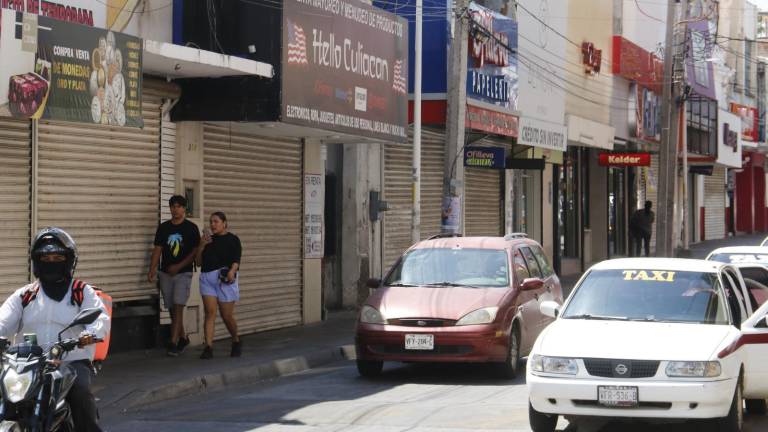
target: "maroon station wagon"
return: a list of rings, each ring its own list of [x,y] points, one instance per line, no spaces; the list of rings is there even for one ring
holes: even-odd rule
[[[511,234],[505,237],[453,237],[437,236],[418,243],[405,252],[382,281],[371,279],[368,286],[377,287],[364,304],[359,314],[355,338],[358,370],[362,376],[371,377],[381,373],[384,361],[429,362],[480,362],[493,364],[504,378],[512,378],[517,374],[519,359],[529,353],[538,335],[553,320],[540,313],[539,304],[552,299],[562,304],[562,291],[560,283],[540,245],[523,234]]]

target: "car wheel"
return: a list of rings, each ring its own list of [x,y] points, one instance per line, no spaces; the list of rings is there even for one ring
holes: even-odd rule
[[[752,415],[764,415],[768,410],[768,406],[765,399],[746,399],[745,402],[747,412]]]
[[[380,375],[383,369],[383,361],[363,360],[359,359],[356,361],[358,373],[362,376],[367,378],[371,378],[376,377]]]
[[[503,378],[508,379],[514,379],[516,376],[519,369],[520,355],[520,333],[517,326],[514,326],[511,331],[506,360],[498,366],[499,375]]]
[[[739,380],[736,387],[730,409],[727,416],[717,420],[718,426],[718,430],[722,432],[741,432],[743,428],[744,418],[743,400],[741,380]]]
[[[554,414],[547,414],[536,411],[529,400],[529,423],[533,432],[554,432],[558,421],[558,415]]]

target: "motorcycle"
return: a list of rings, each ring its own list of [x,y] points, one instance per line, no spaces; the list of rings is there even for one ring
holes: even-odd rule
[[[36,335],[26,335],[23,343],[12,346],[6,338],[0,338],[0,393],[2,397],[0,404],[0,432],[75,432],[70,408],[66,398],[76,378],[76,373],[72,367],[62,361],[66,354],[78,347],[101,341],[100,339],[89,337],[62,340],[61,336],[63,332],[77,325],[87,325],[96,321],[102,311],[96,307],[82,310],[58,335],[58,342],[45,350],[37,344]]]

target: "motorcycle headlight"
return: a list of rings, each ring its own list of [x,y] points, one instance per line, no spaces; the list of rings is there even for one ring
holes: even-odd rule
[[[493,322],[495,318],[498,311],[498,307],[488,307],[486,308],[478,309],[469,313],[465,315],[454,324],[457,326],[468,325],[487,324]]]
[[[556,374],[575,375],[578,373],[578,366],[576,360],[571,358],[553,357],[549,357],[538,355],[534,355],[531,359],[530,363],[532,371],[536,372]]]
[[[5,373],[2,382],[5,395],[8,400],[13,403],[16,403],[22,400],[28,391],[33,381],[34,375],[34,371],[32,370],[19,374],[12,368],[8,368]]]
[[[387,322],[382,315],[378,310],[366,304],[361,310],[360,315],[360,320],[362,323],[373,324],[387,324]]]
[[[721,372],[721,364],[717,361],[672,361],[668,363],[666,370],[667,377],[687,377],[700,378],[704,377],[708,378],[720,376]]]

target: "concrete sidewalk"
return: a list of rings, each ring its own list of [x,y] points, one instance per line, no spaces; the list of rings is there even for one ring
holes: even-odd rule
[[[163,349],[123,353],[110,355],[93,384],[98,406],[103,413],[128,410],[163,401],[263,380],[271,379],[317,367],[341,359],[352,358],[355,321],[356,316],[353,311],[330,313],[328,319],[321,323],[265,332],[242,337],[243,345],[242,358],[229,358],[230,342],[229,338],[214,344],[214,358],[210,360],[198,359],[203,346],[190,346],[178,358],[168,357]]]

